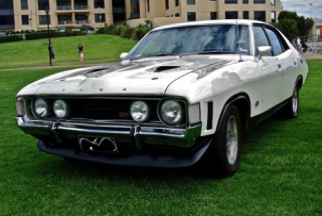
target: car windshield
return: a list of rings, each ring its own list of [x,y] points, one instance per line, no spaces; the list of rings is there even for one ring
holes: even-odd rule
[[[199,26],[175,28],[161,30],[152,32],[145,37],[135,48],[128,57],[128,59],[135,59],[147,57],[158,56],[178,55],[197,54],[231,54],[235,53],[248,55],[250,54],[249,45],[249,28],[245,25],[230,25],[219,25]]]

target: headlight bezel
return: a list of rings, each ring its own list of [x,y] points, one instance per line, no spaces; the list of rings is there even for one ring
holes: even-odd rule
[[[151,114],[151,110],[148,103],[142,100],[137,100],[135,101],[134,101],[131,103],[129,111],[130,111],[130,114],[133,120],[139,123],[143,123],[148,121],[150,118]],[[135,103],[141,103],[145,105],[143,106],[146,106],[147,113],[145,117],[146,118],[141,119],[143,120],[138,120],[134,117],[133,116],[132,108]]]
[[[59,119],[64,119],[68,117],[70,113],[70,108],[68,104],[65,100],[61,99],[56,99],[53,103],[52,108],[54,115]],[[55,106],[57,102],[63,102],[64,105],[62,106],[65,106],[65,114],[63,116],[59,116],[56,112]]]
[[[166,98],[162,100],[161,100],[158,105],[157,111],[158,117],[162,123],[166,124],[164,125],[173,126],[171,127],[181,125],[186,117],[186,109],[183,105],[181,101],[181,100],[176,99],[172,98]],[[173,123],[171,123],[165,120],[162,116],[162,106],[169,101],[173,101],[175,102],[180,106],[181,116],[179,120]]]
[[[50,116],[50,112],[51,113],[49,101],[44,99],[45,98],[39,97],[38,97],[34,99],[32,103],[32,111],[36,117],[42,119],[47,117]],[[46,111],[45,115],[42,116],[37,113],[37,108],[36,104],[37,100],[43,100],[44,103],[45,101],[46,107]]]

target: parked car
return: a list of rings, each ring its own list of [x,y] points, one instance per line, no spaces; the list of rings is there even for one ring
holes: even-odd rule
[[[122,62],[118,64],[70,70],[55,74],[35,82],[23,88],[16,96],[17,113],[16,120],[19,127],[26,133],[39,139],[38,148],[42,151],[73,159],[119,165],[158,167],[186,167],[191,166],[202,160],[210,174],[219,173],[224,176],[229,176],[235,173],[239,165],[242,133],[252,122],[259,122],[274,112],[281,109],[290,118],[294,118],[298,115],[299,103],[299,92],[307,78],[308,67],[306,62],[281,32],[269,24],[257,21],[243,20],[218,20],[193,22],[170,25],[153,29],[128,53],[121,53]]]
[[[63,27],[60,27],[55,30],[58,32],[65,32],[67,30]]]

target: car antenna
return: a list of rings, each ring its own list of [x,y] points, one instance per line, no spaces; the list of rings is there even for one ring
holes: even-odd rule
[[[239,32],[238,19],[236,19],[236,32],[237,42],[236,47],[237,45],[236,49],[237,48],[239,47],[240,33]],[[239,56],[239,61],[237,62],[243,62],[241,54],[237,49],[236,51],[238,52]]]

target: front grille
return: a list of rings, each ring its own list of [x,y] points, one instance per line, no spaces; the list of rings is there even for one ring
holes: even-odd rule
[[[130,107],[133,101],[129,100],[109,99],[70,99],[66,100],[71,108],[71,114],[69,118],[80,118],[100,120],[110,120],[117,119],[132,120],[130,113]],[[159,102],[158,100],[154,101],[146,101],[149,106],[151,112],[150,121],[159,121],[157,114],[157,107]]]
[[[67,102],[70,109],[70,114],[67,118],[67,120],[106,120],[113,121],[134,122],[130,114],[130,107],[133,102],[138,100],[146,102],[149,107],[151,113],[148,122],[161,123],[161,122],[158,116],[158,105],[164,98],[150,99],[143,99],[137,98],[133,99],[125,98],[84,98],[71,98],[49,97],[42,97],[46,100],[50,108],[56,99],[62,99]],[[33,119],[37,118],[32,110],[33,108],[33,102],[34,98],[29,98],[26,100],[27,114],[29,118]],[[183,108],[183,119],[180,124],[181,126],[185,125],[186,121],[186,102],[180,99],[179,101]],[[44,119],[48,120],[52,120],[57,119],[51,110],[51,115]]]

